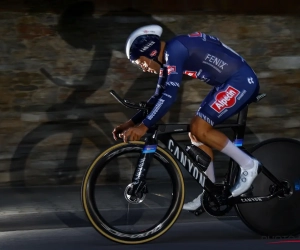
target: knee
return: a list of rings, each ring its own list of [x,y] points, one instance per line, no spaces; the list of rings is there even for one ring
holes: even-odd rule
[[[207,122],[203,120],[199,117],[195,117],[192,121],[190,125],[190,131],[192,135],[194,135],[197,140],[197,141],[204,142],[208,136],[209,132],[212,128],[212,126],[207,123]]]

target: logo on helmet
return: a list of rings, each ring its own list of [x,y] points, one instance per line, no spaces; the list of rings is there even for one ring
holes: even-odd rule
[[[149,48],[155,44],[155,43],[156,42],[152,41],[147,44],[141,49],[140,48],[140,52],[144,52],[149,49]]]
[[[143,33],[148,34],[148,33],[152,33],[155,34],[156,32],[152,30],[144,30]]]

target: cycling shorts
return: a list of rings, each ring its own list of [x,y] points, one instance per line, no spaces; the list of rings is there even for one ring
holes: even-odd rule
[[[258,95],[259,91],[259,82],[257,77],[253,70],[247,65],[245,65],[225,82],[221,85],[213,88],[206,97],[201,104],[196,114],[211,125],[214,126],[221,123],[236,114],[253,101],[254,98]]]

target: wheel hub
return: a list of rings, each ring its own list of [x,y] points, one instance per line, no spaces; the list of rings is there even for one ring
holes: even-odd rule
[[[146,196],[146,193],[144,192],[144,188],[137,194],[133,194],[133,185],[131,182],[125,189],[124,194],[125,198],[129,203],[134,204],[139,204],[143,202]]]
[[[281,194],[277,196],[281,199],[287,198],[291,196],[293,194],[293,190],[289,182],[287,181],[283,181],[282,183],[284,187]]]
[[[282,181],[281,183],[283,186],[283,188],[281,189],[279,194],[277,195],[279,199],[284,199],[289,197],[293,194],[293,190],[289,182],[287,181]],[[277,185],[273,184],[274,185],[271,185],[269,189],[271,193],[272,194],[273,194],[279,191],[279,187]]]

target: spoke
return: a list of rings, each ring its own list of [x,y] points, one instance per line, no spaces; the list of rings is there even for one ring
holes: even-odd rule
[[[130,204],[127,200],[127,225],[129,225],[129,214]],[[132,162],[130,164],[131,173],[130,176],[132,176],[133,172],[133,167],[134,169]]]
[[[140,230],[146,231],[162,219],[169,210],[171,203],[174,198],[173,194],[174,190],[174,183],[169,181],[171,176],[168,173],[166,168],[162,168],[162,176],[157,175],[157,169],[150,168],[148,175],[146,177],[149,193],[145,193],[142,197],[143,201],[139,203],[135,204],[135,202],[131,203],[127,196],[129,185],[132,185],[132,180],[137,164],[137,160],[139,157],[139,151],[134,155],[130,155],[130,157],[124,157],[129,154],[122,155],[105,165],[102,171],[103,171],[104,176],[98,176],[106,181],[105,174],[110,173],[110,182],[111,186],[99,189],[100,194],[98,204],[104,219],[118,230],[125,233],[136,233],[142,231]],[[153,166],[159,165],[154,161]],[[116,173],[117,177],[113,178]],[[119,168],[119,170],[113,168]]]
[[[149,193],[149,195],[151,195],[164,198],[170,200],[171,200],[171,197],[169,195],[165,195],[156,193]]]
[[[130,205],[128,201],[127,208],[127,227],[129,224],[129,207]]]

